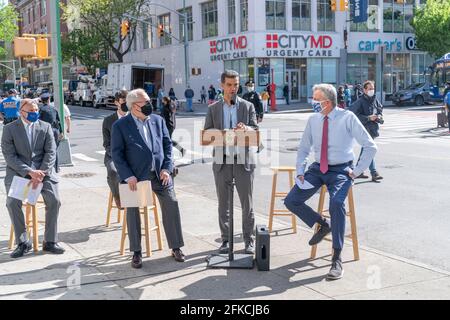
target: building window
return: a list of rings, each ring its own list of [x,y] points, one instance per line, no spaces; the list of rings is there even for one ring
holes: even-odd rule
[[[228,0],[228,32],[229,34],[233,34],[236,33],[236,11],[235,0]]]
[[[171,43],[171,38],[169,34],[171,33],[170,22],[170,14],[166,14],[164,15],[158,16],[158,25],[162,25],[163,27],[164,32],[165,30],[164,36],[160,37],[160,46],[170,45]]]
[[[249,31],[248,30],[248,0],[240,0],[240,14],[241,32]]]
[[[347,83],[352,84],[363,83],[368,80],[376,80],[376,54],[349,54],[347,60]]]
[[[414,0],[383,0],[383,32],[406,33],[412,33],[413,29],[411,23],[413,16]]]
[[[142,30],[142,37],[143,49],[148,49],[152,46],[150,46],[151,34],[151,28],[149,24],[147,23],[142,22],[141,26]]]
[[[188,22],[187,20],[188,36],[188,41],[192,41],[193,39],[193,24],[192,11],[192,7],[188,7],[187,9],[186,7],[186,11]],[[183,16],[179,16],[179,31],[180,29],[179,36],[180,42],[184,42],[184,18]],[[184,9],[181,9],[177,11],[182,14],[184,13]]]
[[[328,0],[318,0],[317,5],[317,15],[318,27],[318,31],[335,31],[335,14],[331,9]]]
[[[293,30],[300,30],[311,31],[311,0],[292,0],[292,26]]]
[[[250,80],[254,81],[254,59],[238,59],[234,60],[228,60],[224,61],[224,69],[227,70],[233,70],[239,73],[239,81],[241,85],[245,84],[246,82]]]
[[[266,0],[266,29],[271,30],[286,30],[286,4],[285,0]]]
[[[41,0],[41,16],[45,16],[46,14],[46,0]]]
[[[338,67],[337,59],[332,59],[312,58],[308,59],[307,66],[307,82],[308,86],[307,91],[308,97],[312,97],[312,89],[313,85],[320,83],[328,83],[336,86],[337,80],[337,65]]]
[[[218,21],[217,4],[217,0],[213,0],[215,1],[210,1],[202,4],[202,37],[204,38],[213,37],[218,35]]]
[[[384,92],[389,93],[393,93],[409,86],[410,82],[411,71],[410,66],[410,54],[391,54],[386,54],[386,59],[383,72],[383,88]]]
[[[378,32],[378,0],[369,0],[368,11],[368,19],[366,22],[358,23],[351,23],[351,31],[354,32]],[[354,3],[349,4],[352,6],[353,4]]]

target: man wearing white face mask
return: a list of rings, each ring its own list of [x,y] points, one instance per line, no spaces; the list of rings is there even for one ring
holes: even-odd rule
[[[374,139],[379,136],[379,125],[384,123],[382,112],[383,108],[381,104],[375,96],[374,83],[373,81],[366,81],[363,86],[364,90],[364,95],[359,98],[350,108],[355,114],[364,126],[371,136]],[[372,160],[369,169],[372,177],[372,181],[377,182],[384,178],[378,174],[376,169],[374,160]],[[358,178],[369,178],[363,172]],[[359,158],[360,158],[365,148],[362,148]]]

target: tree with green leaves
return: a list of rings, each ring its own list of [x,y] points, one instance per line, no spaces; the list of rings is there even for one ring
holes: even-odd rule
[[[3,58],[7,52],[6,50],[3,45],[7,43],[11,43],[13,40],[18,30],[18,14],[13,6],[9,4],[2,6],[0,3],[0,42],[2,45],[0,45],[0,58]]]
[[[119,62],[123,62],[123,56],[130,51],[132,43],[135,40],[137,23],[135,20],[130,20],[130,35],[123,37],[120,32],[120,26],[122,21],[127,20],[123,15],[127,14],[138,17],[145,0],[69,0],[68,5],[64,7],[64,18],[68,24],[74,25],[78,24],[78,29],[89,29],[93,36],[84,39],[90,42],[100,38],[102,43],[106,44]],[[81,51],[86,51],[92,44],[87,44]],[[79,39],[80,33],[77,31],[75,39]],[[83,53],[76,56],[85,56]],[[125,41],[127,37],[129,41]]]
[[[436,58],[442,57],[445,53],[450,52],[450,0],[428,0],[425,5],[415,9],[412,24],[415,31],[417,47],[421,50],[428,52]]]

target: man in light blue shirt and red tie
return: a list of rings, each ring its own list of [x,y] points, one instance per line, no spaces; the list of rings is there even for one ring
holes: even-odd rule
[[[317,223],[320,225],[319,231],[309,241],[310,246],[318,244],[328,233],[332,232],[333,252],[332,265],[327,277],[331,280],[340,279],[343,275],[343,270],[341,256],[344,240],[346,216],[345,200],[353,180],[367,168],[374,157],[377,150],[374,141],[354,113],[336,107],[337,103],[337,93],[335,88],[328,84],[320,84],[313,87],[313,106],[316,113],[309,118],[298,150],[296,167],[298,179],[302,182],[306,181],[314,186],[309,189],[301,189],[296,185],[291,189],[284,202],[286,207],[295,214],[311,228]],[[324,218],[304,203],[317,192],[322,185],[326,185],[330,196],[330,203],[329,207],[331,220]],[[354,155],[353,150],[353,143],[355,139],[365,150],[355,168],[353,165]],[[314,150],[315,160],[305,172],[307,160],[312,148]]]

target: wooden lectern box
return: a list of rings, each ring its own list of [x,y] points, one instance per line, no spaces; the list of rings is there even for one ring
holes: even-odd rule
[[[242,147],[252,147],[250,146],[258,147],[260,144],[260,132],[257,130],[250,130],[246,131],[238,130],[227,130],[210,129],[206,130],[200,130],[200,144],[203,146],[213,146],[217,147],[226,146],[230,146],[232,145]]]

